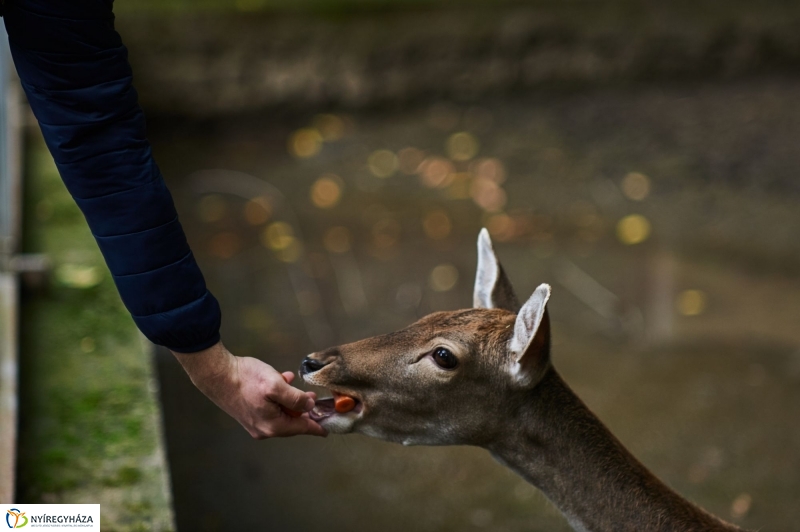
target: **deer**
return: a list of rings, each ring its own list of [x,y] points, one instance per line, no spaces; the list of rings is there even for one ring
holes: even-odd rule
[[[310,416],[332,434],[356,433],[405,445],[471,445],[486,449],[498,461],[539,489],[559,509],[576,532],[671,532],[738,531],[744,530],[721,520],[680,496],[638,461],[568,386],[551,363],[551,329],[547,306],[552,287],[542,283],[521,306],[497,257],[486,229],[478,237],[478,262],[473,298],[474,308],[430,313],[404,329],[312,353],[302,361],[299,374],[305,383],[330,390],[332,397],[318,400]],[[337,408],[336,400],[342,397],[353,398],[347,411]]]

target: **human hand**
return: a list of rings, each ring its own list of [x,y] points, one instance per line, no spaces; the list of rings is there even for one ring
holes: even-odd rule
[[[312,392],[304,392],[289,385],[295,377],[292,372],[280,373],[266,363],[254,358],[234,356],[220,343],[201,352],[188,354],[173,352],[197,388],[222,409],[240,423],[253,438],[260,439],[303,434],[326,436],[328,432],[305,414],[296,417],[287,413],[285,409],[297,412],[308,412],[313,408],[316,395]]]

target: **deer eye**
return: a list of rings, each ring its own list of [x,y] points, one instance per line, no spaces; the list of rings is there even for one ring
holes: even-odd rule
[[[433,351],[432,356],[433,359],[438,366],[444,369],[450,370],[455,368],[458,364],[458,360],[452,352],[447,349],[443,347],[439,347]]]

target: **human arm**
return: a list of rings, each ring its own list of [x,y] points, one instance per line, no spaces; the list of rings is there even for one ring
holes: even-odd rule
[[[115,28],[111,2],[107,0],[10,0],[5,3],[4,18],[13,59],[27,98],[65,185],[83,213],[105,259],[123,301],[140,330],[153,342],[179,352],[197,352],[218,343],[221,314],[217,301],[209,291],[186,240],[172,200],[148,142],[144,114],[138,103],[126,50]]]
[[[295,375],[290,372],[279,373],[270,366],[255,358],[237,357],[230,353],[221,342],[199,353],[186,354],[173,352],[198,389],[245,428],[250,435],[256,439],[303,434],[324,436],[328,433],[305,413],[299,417],[294,417],[285,412],[281,407],[298,412],[307,412],[313,408],[316,395],[312,392],[303,392],[290,385]]]
[[[289,384],[274,385],[280,374],[267,365],[253,359],[237,359],[221,346],[219,333],[221,314],[217,301],[208,289],[185,237],[170,194],[154,158],[146,134],[144,114],[138,103],[126,50],[115,28],[111,0],[7,0],[4,4],[4,19],[14,60],[23,87],[63,181],[81,209],[105,259],[123,301],[140,330],[155,344],[166,346],[175,353],[197,386],[256,436],[314,433],[313,427],[303,427],[299,421],[289,425],[273,414],[279,407],[260,391],[268,388],[285,400]]]

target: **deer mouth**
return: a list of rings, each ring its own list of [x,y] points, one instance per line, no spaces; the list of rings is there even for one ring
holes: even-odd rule
[[[331,391],[332,397],[317,399],[314,407],[309,413],[310,418],[316,422],[320,422],[337,415],[360,414],[363,409],[363,403],[355,397],[345,394]]]

